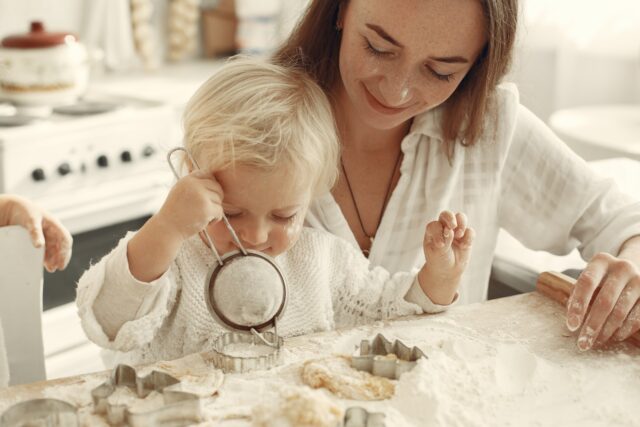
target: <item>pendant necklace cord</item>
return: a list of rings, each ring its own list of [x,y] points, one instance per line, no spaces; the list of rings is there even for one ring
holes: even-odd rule
[[[340,158],[340,162],[342,170],[356,213],[360,226],[364,234],[370,241],[373,245],[373,240],[380,224],[387,204],[390,198],[390,194],[395,174],[402,156],[402,149],[399,152],[393,169],[388,183],[385,195],[376,226],[373,234],[368,234],[364,226],[358,206],[345,168],[342,156]],[[363,253],[368,256],[369,250],[363,250]]]

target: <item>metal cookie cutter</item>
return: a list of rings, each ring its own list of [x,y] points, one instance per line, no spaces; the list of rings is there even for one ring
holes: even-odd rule
[[[115,367],[109,380],[91,391],[95,412],[99,414],[106,414],[107,421],[113,425],[126,424],[132,426],[179,426],[188,425],[202,420],[202,411],[200,397],[195,394],[176,389],[180,386],[180,381],[167,373],[153,370],[148,376],[138,377],[135,368],[122,364]],[[126,387],[133,391],[139,398],[144,398],[153,391],[160,392],[163,396],[164,406],[144,412],[132,412],[126,404],[111,404],[107,399],[120,387]]]
[[[370,412],[361,407],[351,407],[346,410],[344,417],[344,422],[343,427],[385,427],[385,414],[377,412]]]
[[[227,373],[241,373],[256,370],[265,370],[281,364],[282,356],[279,349],[284,343],[283,338],[279,337],[273,332],[265,332],[261,335],[268,340],[267,345],[273,349],[266,354],[247,356],[236,356],[229,354],[227,349],[234,344],[245,344],[248,346],[264,344],[261,336],[242,333],[229,332],[224,334],[217,338],[214,345],[213,356],[214,365],[218,368]],[[273,341],[277,341],[277,347],[271,347]]]
[[[384,377],[391,379],[398,379],[402,373],[409,371],[415,366],[417,360],[423,357],[428,357],[417,347],[410,348],[400,341],[396,340],[392,343],[381,334],[377,334],[373,341],[362,340],[360,347],[360,356],[352,356],[351,366],[358,370],[370,372],[374,375]]]
[[[77,412],[77,408],[69,403],[61,400],[50,398],[28,400],[18,403],[12,406],[5,411],[0,418],[0,427],[19,427],[42,426],[56,426],[75,427],[79,426]]]
[[[245,249],[227,218],[224,214],[222,219],[236,245],[239,249],[226,254],[221,257],[218,253],[206,229],[202,233],[217,263],[208,275],[204,298],[211,316],[220,324],[230,331],[217,338],[214,346],[214,365],[225,372],[245,372],[257,369],[268,369],[280,363],[280,348],[283,344],[283,339],[277,334],[277,322],[284,312],[286,306],[288,289],[285,277],[273,258],[261,252]],[[229,314],[234,311],[229,307],[222,306],[217,303],[215,296],[218,292],[233,292],[234,283],[227,280],[216,280],[224,276],[223,272],[232,278],[234,269],[255,270],[265,268],[271,273],[270,278],[275,278],[275,283],[279,283],[276,287],[281,298],[278,304],[261,318],[249,324],[244,324]],[[254,356],[235,356],[227,353],[224,348],[233,344],[244,344],[259,345],[263,344],[271,348],[270,353]],[[196,168],[200,169],[197,163],[187,150],[180,146],[169,151],[167,160],[177,180],[180,177],[171,160],[173,153],[183,151]],[[251,283],[257,294],[264,283]],[[269,328],[273,328],[273,332],[263,332]]]

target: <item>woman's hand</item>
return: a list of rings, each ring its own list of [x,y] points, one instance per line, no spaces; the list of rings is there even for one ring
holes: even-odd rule
[[[0,199],[0,226],[11,225],[20,225],[28,231],[33,244],[37,248],[45,246],[44,266],[48,272],[65,269],[70,259],[72,248],[72,236],[64,226],[53,216],[29,200],[15,195],[2,195]]]
[[[573,332],[581,327],[577,343],[579,349],[583,351],[602,346],[612,338],[616,341],[622,341],[640,330],[640,235],[625,242],[618,257],[603,253],[595,254],[579,277],[567,304],[567,327]]]
[[[423,244],[426,263],[419,273],[419,281],[423,290],[435,304],[449,305],[456,295],[459,280],[467,265],[475,233],[473,229],[467,226],[467,217],[461,213],[454,214],[449,211],[443,211],[440,215],[438,220],[427,223]]]
[[[222,188],[210,171],[195,171],[178,180],[170,192],[161,209],[156,215],[156,220],[164,224],[165,228],[173,231],[181,240],[185,240],[201,231],[212,221],[221,219],[223,215],[222,203],[223,193]]]

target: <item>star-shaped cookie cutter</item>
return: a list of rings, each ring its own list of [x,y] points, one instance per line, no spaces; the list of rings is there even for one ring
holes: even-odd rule
[[[416,365],[417,360],[428,357],[417,347],[410,348],[400,341],[396,340],[392,343],[381,334],[377,334],[373,341],[362,340],[360,347],[360,355],[353,356],[351,362],[351,366],[358,370],[370,372],[371,374],[391,379],[398,379],[402,373],[409,371]]]
[[[343,427],[385,427],[385,414],[378,412],[370,412],[363,408],[358,406],[347,408],[344,416]]]
[[[110,379],[91,391],[95,413],[106,414],[107,421],[113,425],[126,424],[133,427],[160,426],[165,425],[177,426],[190,424],[202,421],[202,410],[200,396],[196,394],[180,390],[180,380],[167,373],[155,370],[143,377],[138,376],[135,368],[121,363],[113,369]],[[164,403],[163,407],[141,412],[132,412],[126,404],[110,403],[109,398],[119,387],[126,387],[135,393],[137,397],[144,398],[154,391],[162,394]]]

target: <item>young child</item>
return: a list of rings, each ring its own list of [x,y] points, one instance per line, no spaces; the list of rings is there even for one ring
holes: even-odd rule
[[[186,107],[184,118],[184,145],[201,169],[186,163],[190,173],[177,181],[160,209],[137,233],[129,233],[110,254],[89,269],[79,281],[77,303],[85,332],[97,345],[129,354],[118,354],[119,361],[138,363],[177,358],[190,353],[211,350],[214,340],[226,330],[211,317],[204,298],[208,275],[216,261],[199,232],[206,227],[220,255],[238,249],[220,217],[226,215],[245,248],[260,251],[274,257],[288,282],[288,304],[278,324],[279,335],[291,336],[359,324],[379,319],[443,310],[455,299],[457,286],[467,262],[474,234],[463,215],[446,212],[427,226],[424,245],[427,262],[419,272],[391,274],[379,267],[371,269],[365,256],[350,243],[324,232],[302,226],[311,199],[330,190],[336,178],[339,151],[331,109],[320,88],[303,74],[283,67],[246,59],[231,60],[196,92]]]

